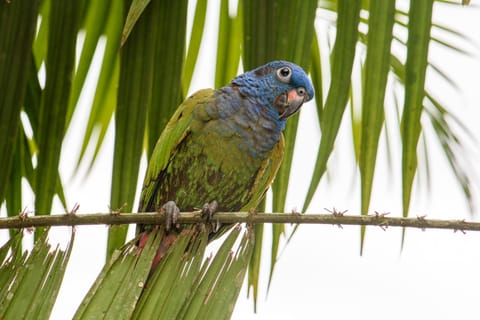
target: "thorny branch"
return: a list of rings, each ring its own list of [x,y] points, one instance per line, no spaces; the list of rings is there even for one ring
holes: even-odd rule
[[[251,224],[264,223],[316,224],[327,224],[340,226],[347,225],[378,226],[384,230],[390,227],[404,227],[424,229],[449,229],[455,231],[480,231],[480,222],[468,222],[464,220],[449,220],[427,219],[424,215],[410,218],[392,217],[387,217],[386,214],[378,213],[371,215],[347,215],[335,209],[328,214],[271,213],[231,212],[216,212],[211,219],[225,224],[232,223],[247,223]],[[67,214],[53,215],[30,216],[23,212],[17,217],[0,218],[0,229],[29,228],[36,227],[92,225],[103,224],[108,225],[131,224],[137,223],[146,224],[162,224],[165,219],[164,215],[155,212],[149,213],[111,213],[77,214],[73,210]],[[177,223],[182,224],[203,223],[205,219],[199,210],[194,212],[183,212],[179,214]]]

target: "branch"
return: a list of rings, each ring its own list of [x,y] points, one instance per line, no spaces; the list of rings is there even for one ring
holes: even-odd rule
[[[347,225],[379,226],[383,229],[390,227],[405,227],[425,229],[449,229],[455,231],[480,231],[480,222],[467,222],[463,220],[447,220],[427,219],[423,216],[413,218],[387,217],[383,214],[365,215],[360,216],[346,215],[335,210],[330,214],[268,213],[230,212],[219,212],[214,214],[213,220],[226,224],[231,223],[247,223],[251,224],[262,223],[318,224],[328,224],[340,226]],[[53,226],[67,226],[104,224],[108,225],[131,224],[137,223],[146,224],[162,224],[165,219],[164,214],[154,213],[130,213],[120,214],[114,213],[78,214],[72,213],[57,215],[28,216],[22,212],[18,217],[0,218],[0,229],[27,228]],[[205,219],[198,210],[194,212],[183,212],[179,214],[177,222],[181,224],[204,223]]]

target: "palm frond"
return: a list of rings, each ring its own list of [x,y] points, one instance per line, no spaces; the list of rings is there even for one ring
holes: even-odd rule
[[[10,239],[0,250],[0,282],[1,286],[0,293],[0,317],[3,319],[12,319],[16,318],[29,319],[45,319],[49,317],[55,303],[56,299],[70,255],[73,242],[73,235],[65,251],[60,250],[59,247],[52,249],[50,244],[47,241],[47,233],[44,233],[37,241],[34,247],[30,253],[18,251],[17,249],[22,239],[23,232],[20,232]]]
[[[35,196],[35,206],[37,214],[47,214],[51,208],[53,197],[57,191],[58,181],[58,170],[61,148],[66,128],[68,105],[75,60],[75,50],[80,14],[80,2],[66,2],[51,0],[48,38],[49,42],[45,63],[46,75],[46,81],[42,96],[39,113],[39,119],[36,137],[39,149],[38,156],[38,165],[36,169],[36,178],[34,188]],[[37,238],[41,232],[40,228],[36,233]]]
[[[251,231],[243,231],[237,226],[231,231],[215,254],[203,259],[207,246],[208,232],[191,229],[182,232],[154,270],[150,271],[151,264],[164,232],[162,228],[157,229],[150,233],[145,247],[140,251],[135,244],[137,240],[135,239],[113,254],[110,263],[106,265],[77,311],[74,319],[88,319],[101,317],[127,319],[144,319],[149,318],[172,319],[194,319],[205,318],[226,319],[230,317],[245,276],[252,251],[254,239]]]
[[[390,64],[390,50],[392,39],[392,34],[394,22],[395,2],[379,0],[370,2],[367,50],[365,66],[364,91],[362,104],[361,133],[361,140],[359,161],[359,165],[361,177],[361,214],[367,214],[368,213],[376,161],[379,138],[384,122],[384,104],[386,87]],[[365,232],[365,227],[361,228],[361,248],[363,248],[363,244]]]
[[[138,176],[138,172],[140,164],[147,121],[147,115],[152,99],[151,93],[154,74],[155,40],[152,35],[158,34],[159,24],[154,22],[154,11],[142,12],[142,14],[136,23],[127,40],[121,49],[119,82],[115,115],[115,136],[110,207],[116,209],[121,208],[128,211],[132,211]],[[107,248],[107,260],[112,253],[125,242],[127,226],[114,226],[109,228],[109,232]]]
[[[0,88],[3,93],[0,99],[0,135],[2,138],[2,143],[0,143],[0,175],[0,202],[3,202],[8,186],[6,182],[10,177],[10,171],[12,167],[13,157],[15,145],[18,140],[15,138],[19,135],[20,113],[24,99],[30,69],[31,57],[30,49],[32,45],[34,36],[37,16],[40,1],[18,1],[12,4],[5,2],[0,3],[0,27],[2,31],[0,35],[0,69],[2,71],[0,75]]]
[[[327,168],[327,162],[332,151],[337,134],[349,96],[350,90],[350,82],[358,35],[358,25],[361,6],[361,2],[357,1],[353,4],[347,1],[338,1],[338,11],[337,34],[333,50],[332,79],[327,97],[325,103],[323,114],[323,120],[320,124],[322,136],[313,174],[302,211],[305,211],[309,206],[320,180]]]

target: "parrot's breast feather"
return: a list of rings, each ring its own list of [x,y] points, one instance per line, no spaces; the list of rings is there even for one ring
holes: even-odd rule
[[[237,211],[248,206],[255,207],[272,181],[283,156],[283,141],[281,130],[262,116],[261,110],[244,99],[232,88],[226,87],[216,91],[209,89],[199,91],[183,102],[173,116],[159,139],[150,160],[141,199],[149,199],[140,203],[139,211],[155,211],[166,202],[171,200],[175,201],[181,210],[191,210],[213,200],[218,200],[220,211]]]

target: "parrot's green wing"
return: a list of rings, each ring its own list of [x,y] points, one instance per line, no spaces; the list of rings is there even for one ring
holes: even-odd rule
[[[241,211],[249,211],[252,209],[256,209],[259,203],[263,198],[266,192],[272,183],[277,173],[283,158],[285,143],[283,135],[281,135],[280,139],[274,147],[271,157],[264,161],[261,168],[258,172],[253,185],[250,191],[251,195],[250,200],[247,204],[242,207]]]
[[[206,141],[200,139],[213,139],[213,132],[208,132],[207,127],[200,127],[211,120],[211,110],[205,107],[215,104],[215,91],[211,89],[205,89],[197,92],[191,96],[180,105],[166,126],[159,139],[150,159],[140,199],[139,212],[156,211],[165,201],[181,199],[171,199],[166,196],[171,191],[178,192],[178,190],[172,185],[161,180],[172,175],[175,167],[174,163],[182,168],[183,184],[190,185],[195,179],[196,170],[190,170],[188,161],[199,161],[206,156],[220,155],[224,157],[229,154],[234,154],[243,156],[242,152],[235,148],[237,142],[232,142],[232,149],[221,149],[219,145],[210,143],[210,149],[200,149],[187,143],[195,135],[196,141]],[[189,197],[187,203],[183,202],[182,209],[194,207],[207,197],[205,201],[218,200],[224,210],[237,210],[246,211],[256,208],[274,179],[283,158],[284,146],[283,134],[278,141],[267,158],[258,164],[258,169],[253,172],[238,176],[231,181],[232,177],[224,176],[224,182],[218,181],[213,184],[214,188],[201,190],[201,187],[207,186],[211,187],[206,172],[212,169],[209,162],[195,164],[204,167],[205,178],[199,179],[207,181],[192,188],[206,193],[195,197]],[[231,160],[227,161],[223,158],[217,157],[219,169],[221,165],[237,167]],[[237,139],[239,136],[233,135],[231,139]],[[234,161],[246,160],[245,158],[235,159]],[[223,172],[232,172],[230,168]],[[237,192],[237,198],[231,196]],[[200,136],[202,130],[206,135]],[[246,203],[238,202],[244,199]],[[230,195],[226,200],[226,193]]]
[[[274,147],[271,158],[264,161],[261,168],[255,178],[254,184],[250,191],[249,202],[242,207],[239,211],[244,212],[255,210],[258,206],[258,205],[265,195],[267,190],[271,186],[281,164],[283,158],[285,143],[283,135],[282,134],[279,141]],[[218,239],[234,225],[225,225],[219,230],[215,231],[215,234],[210,236],[210,240]]]
[[[193,118],[193,111],[196,106],[210,102],[213,98],[214,93],[214,89],[203,89],[193,94],[180,105],[166,126],[161,135],[152,154],[146,174],[140,200],[138,212],[146,212],[150,202],[154,199],[155,195],[156,186],[160,172],[166,169],[168,164],[175,155],[178,150],[177,148],[180,144],[188,135]]]

